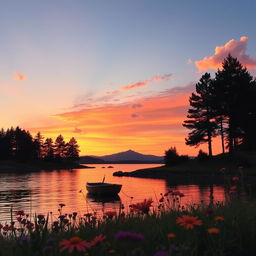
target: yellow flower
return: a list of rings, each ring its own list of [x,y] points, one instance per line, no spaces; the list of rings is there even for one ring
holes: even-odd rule
[[[168,233],[167,235],[168,239],[169,237],[170,239],[175,237],[176,235],[173,233]]]
[[[224,218],[221,216],[216,216],[215,219],[215,221],[224,221]]]
[[[217,228],[213,228],[215,227],[207,229],[207,232],[210,234],[217,234],[221,231]]]
[[[202,225],[202,221],[198,219],[198,217],[191,216],[185,215],[182,216],[176,219],[176,223],[180,225],[186,229],[193,229],[195,225],[196,226],[200,226]]]

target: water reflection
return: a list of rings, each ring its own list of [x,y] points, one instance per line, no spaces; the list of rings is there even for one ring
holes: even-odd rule
[[[66,205],[63,209],[66,213],[71,213],[75,211],[82,215],[87,212],[107,210],[119,210],[122,203],[127,210],[131,203],[135,203],[143,200],[146,198],[151,198],[156,202],[160,199],[161,195],[170,189],[177,189],[186,195],[182,200],[182,204],[187,204],[203,202],[210,203],[212,199],[219,201],[223,201],[225,197],[223,187],[219,185],[208,186],[211,184],[195,185],[196,184],[181,185],[177,182],[157,179],[149,179],[126,177],[113,177],[112,173],[119,170],[126,171],[132,171],[137,169],[153,167],[157,165],[137,165],[117,164],[112,167],[107,169],[108,165],[95,165],[96,169],[85,169],[71,170],[53,171],[49,172],[45,171],[29,173],[13,174],[0,173],[0,221],[4,221],[10,218],[10,207],[13,206],[14,210],[23,210],[27,213],[45,214],[50,211],[57,216],[60,202]],[[85,182],[97,182],[101,181],[105,174],[107,183],[113,183],[122,184],[122,190],[116,198],[96,198],[88,195],[85,186]]]

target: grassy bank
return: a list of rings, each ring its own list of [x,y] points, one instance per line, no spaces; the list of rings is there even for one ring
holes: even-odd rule
[[[208,178],[215,179],[223,179],[224,175],[240,175],[242,170],[244,175],[249,177],[254,176],[256,177],[256,153],[240,152],[232,155],[219,155],[212,158],[203,161],[199,161],[196,159],[191,160],[172,166],[166,166],[164,165],[159,167],[144,169],[137,170],[132,172],[118,172],[113,175],[120,176],[140,177],[147,178],[157,178],[178,179],[182,178],[193,179],[204,179]]]
[[[48,216],[38,215],[30,222],[30,217],[21,211],[12,214],[14,223],[2,223],[0,230],[0,255],[9,256],[52,256],[67,255],[100,256],[113,255],[118,256],[122,255],[129,256],[152,256],[189,255],[193,256],[220,255],[234,256],[243,255],[255,255],[256,247],[255,241],[256,237],[256,201],[251,196],[248,187],[241,185],[237,176],[227,188],[227,200],[225,205],[217,202],[209,205],[192,205],[184,207],[182,203],[183,194],[178,191],[170,191],[159,198],[158,207],[152,210],[151,199],[130,206],[129,211],[121,206],[119,212],[103,212],[104,217],[98,220],[95,214],[86,213],[79,216],[75,213],[65,214],[65,206],[60,204],[59,217],[55,219],[49,214]]]
[[[30,171],[49,170],[53,170],[70,169],[93,168],[87,166],[81,165],[77,163],[54,162],[49,162],[37,160],[37,161],[24,162],[18,161],[0,161],[0,172],[25,172]]]

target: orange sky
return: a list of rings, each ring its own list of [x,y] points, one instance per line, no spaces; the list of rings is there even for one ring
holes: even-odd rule
[[[69,111],[58,114],[52,117],[54,121],[58,120],[58,124],[46,127],[39,127],[31,131],[35,133],[39,129],[45,137],[55,137],[60,133],[67,139],[73,136],[78,140],[81,150],[81,155],[101,155],[114,153],[130,149],[147,154],[163,155],[165,150],[171,147],[176,146],[179,153],[182,154],[196,155],[199,150],[185,145],[185,140],[188,130],[182,126],[182,122],[185,120],[188,108],[188,100],[194,85],[190,84],[186,87],[167,90],[149,97],[137,99],[133,101],[117,104],[108,104],[95,107],[91,107],[80,105]]]

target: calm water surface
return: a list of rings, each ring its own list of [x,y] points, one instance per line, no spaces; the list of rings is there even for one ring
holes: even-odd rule
[[[93,169],[81,169],[53,171],[43,171],[31,173],[13,174],[15,173],[0,173],[0,222],[10,220],[10,210],[12,205],[14,211],[23,210],[29,214],[33,213],[42,214],[52,211],[54,216],[58,217],[58,204],[63,203],[66,205],[63,210],[67,214],[75,211],[81,214],[94,211],[102,212],[102,210],[118,210],[122,202],[127,209],[129,204],[141,201],[146,198],[151,198],[156,201],[161,197],[159,193],[165,193],[170,187],[167,181],[159,179],[150,179],[127,177],[113,177],[112,173],[116,171],[133,171],[139,169],[153,167],[159,165],[145,164],[119,164],[111,165],[115,168],[106,168],[110,165],[90,165],[97,167]],[[116,198],[108,199],[103,201],[96,198],[88,197],[85,185],[86,182],[101,182],[105,174],[106,177],[105,182],[123,184],[122,190]],[[197,203],[201,201],[208,202],[210,195],[210,188],[207,186],[191,185],[181,185],[170,188],[179,190],[186,195],[182,200],[183,205]],[[214,199],[217,201],[222,201],[225,199],[223,186],[213,186]]]

